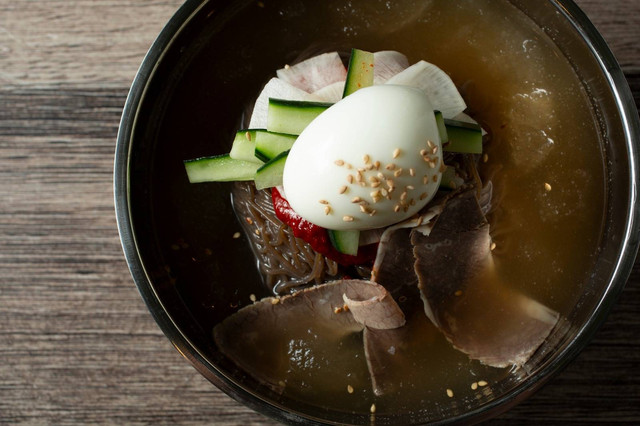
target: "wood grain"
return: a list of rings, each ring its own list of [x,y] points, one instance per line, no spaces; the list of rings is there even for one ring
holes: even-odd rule
[[[0,423],[52,424],[90,423],[270,424],[275,423],[235,402],[207,382],[175,351],[151,318],[130,277],[120,247],[113,210],[112,177],[113,155],[118,122],[130,83],[149,45],[181,1],[74,0],[20,1],[0,0],[0,325]],[[613,423],[640,424],[640,267],[637,263],[625,291],[609,318],[587,349],[562,373],[532,398],[490,423],[499,425]],[[620,60],[638,102],[640,98],[640,2],[633,0],[579,0]]]

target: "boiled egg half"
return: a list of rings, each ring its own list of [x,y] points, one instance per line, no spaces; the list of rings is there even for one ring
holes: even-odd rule
[[[324,228],[336,230],[364,230],[385,227],[409,218],[423,208],[436,193],[444,169],[441,144],[433,108],[427,97],[421,90],[405,86],[381,85],[361,89],[333,105],[308,125],[295,142],[286,160],[283,177],[284,193],[292,208],[305,219]]]

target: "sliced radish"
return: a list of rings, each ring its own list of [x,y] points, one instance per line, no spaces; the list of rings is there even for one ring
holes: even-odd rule
[[[306,100],[312,101],[325,102],[335,103],[341,100],[344,91],[345,81],[343,80],[331,84],[308,95]]]
[[[255,103],[250,122],[248,128],[257,129],[264,129],[267,125],[267,118],[269,98],[274,98],[292,100],[306,100],[308,93],[284,81],[274,77],[267,83],[258,97]]]
[[[402,53],[395,51],[380,51],[374,53],[374,84],[383,84],[390,78],[409,67],[409,63],[407,57]]]
[[[283,68],[277,71],[277,76],[284,81],[298,88],[311,93],[331,84],[346,79],[346,70],[337,52],[333,52],[323,54],[310,58],[295,65]]]
[[[452,80],[446,73],[436,66],[425,61],[420,61],[387,80],[385,84],[392,84],[409,86],[418,88],[424,91],[429,98],[434,109],[441,111],[444,117],[449,119],[454,117],[466,109],[466,105],[463,99]]]

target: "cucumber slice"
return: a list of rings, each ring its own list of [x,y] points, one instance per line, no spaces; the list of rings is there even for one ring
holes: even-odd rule
[[[351,94],[364,87],[368,87],[373,85],[374,77],[373,66],[374,68],[374,55],[373,53],[357,49],[352,49],[348,67],[344,90],[343,94],[343,98]]]
[[[300,101],[291,101],[287,100],[270,98],[269,102],[267,122],[267,130],[276,133],[283,133],[293,135],[299,135],[307,126],[314,119],[333,104],[327,103]]]
[[[444,121],[448,136],[448,142],[443,146],[443,150],[450,152],[462,153],[481,154],[482,152],[482,130],[479,125],[470,123],[445,119]]]
[[[184,164],[190,183],[221,181],[238,181],[253,180],[254,177],[260,165],[259,163],[233,159],[227,154],[216,156],[199,158],[185,161]]]
[[[290,149],[297,138],[296,136],[287,134],[270,132],[265,130],[255,130],[255,156],[265,161],[268,161],[274,158],[279,154]]]
[[[443,115],[440,111],[435,111],[435,117],[438,130],[442,145],[449,141],[448,140],[448,135]]]
[[[456,175],[455,168],[448,165],[445,170],[442,174],[440,185],[440,189],[453,190],[457,188],[464,183],[463,179]]]
[[[281,153],[258,169],[255,174],[255,187],[259,190],[281,185],[283,180],[283,174],[284,166],[289,152],[288,150]]]
[[[254,162],[262,164],[264,162],[257,158],[256,157],[255,152],[256,134],[256,130],[239,130],[236,134],[229,156],[233,159]]]
[[[331,242],[334,248],[340,252],[344,254],[353,255],[357,255],[359,244],[359,239],[360,231],[356,230],[339,231],[335,230],[328,230],[328,234]]]

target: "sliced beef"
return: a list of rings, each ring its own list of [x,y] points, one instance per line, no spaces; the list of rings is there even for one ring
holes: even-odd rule
[[[478,204],[474,191],[467,191],[450,200],[438,218],[430,234],[426,236],[418,232],[412,232],[411,240],[414,246],[415,268],[426,314],[432,321],[458,349],[488,365],[499,367],[524,364],[549,334],[559,318],[557,313],[512,289],[501,281],[493,261],[490,248],[489,226]]]
[[[363,330],[364,324],[389,327],[404,324],[404,316],[383,287],[377,284],[360,280],[343,280],[315,286],[281,298],[267,298],[239,310],[214,328],[214,340],[223,354],[253,378],[279,392],[286,386],[302,387],[311,386],[328,390],[336,390],[336,376],[346,378],[353,374],[354,358],[362,355],[362,343],[353,345],[353,334]],[[344,296],[353,303],[354,311],[344,308]],[[336,375],[326,373],[329,366]]]

